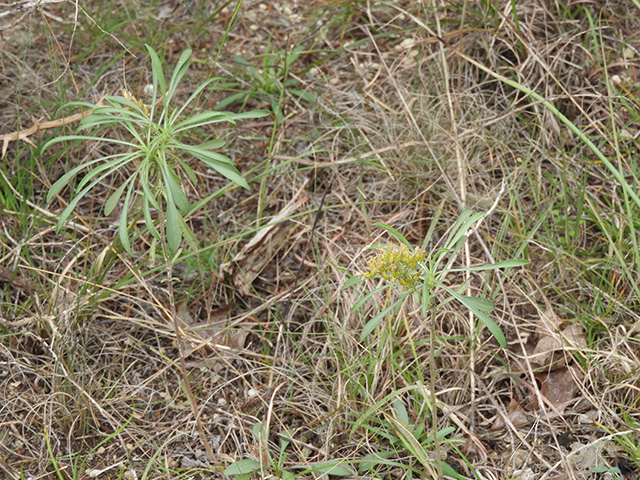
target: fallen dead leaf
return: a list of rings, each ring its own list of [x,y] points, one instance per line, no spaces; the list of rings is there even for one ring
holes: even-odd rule
[[[557,362],[564,357],[564,351],[568,348],[586,347],[586,341],[584,328],[579,322],[562,320],[554,313],[548,309],[543,315],[545,321],[538,326],[538,341],[533,351],[529,356],[530,364],[541,367],[560,368],[565,368],[566,364]]]
[[[583,376],[581,370],[573,366],[552,371],[544,375],[538,375],[537,378],[541,383],[541,393],[557,410],[561,414],[565,409],[576,397],[579,391],[579,388],[576,382],[576,378],[579,379]]]
[[[512,399],[508,406],[508,423],[516,428],[527,424],[531,421],[530,417],[519,402],[513,399]],[[492,431],[502,430],[507,426],[507,422],[502,416],[498,416],[491,428]]]
[[[206,322],[200,322],[192,317],[186,302],[177,306],[177,314],[183,325],[185,333],[190,341],[197,343],[205,342],[232,348],[240,349],[244,348],[247,336],[250,334],[251,326],[240,328],[228,329],[227,317],[232,305],[228,304],[222,307],[216,309],[209,314],[209,320]]]
[[[309,196],[300,194],[306,187],[308,180],[288,204],[263,227],[253,237],[231,261],[221,265],[221,272],[232,273],[232,279],[234,284],[244,296],[251,292],[251,285],[263,269],[277,253],[279,247],[288,236],[288,231],[283,229],[287,219],[297,210],[309,200]],[[270,244],[264,251],[258,249],[259,245]]]

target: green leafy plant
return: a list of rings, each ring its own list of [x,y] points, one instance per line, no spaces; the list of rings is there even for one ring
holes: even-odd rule
[[[282,105],[287,95],[296,99],[312,103],[318,99],[315,95],[299,88],[300,81],[295,77],[290,75],[291,66],[304,52],[303,46],[298,46],[289,52],[283,50],[276,52],[267,52],[262,55],[262,65],[259,70],[244,58],[237,55],[233,57],[239,68],[234,72],[237,80],[224,85],[225,89],[240,90],[225,98],[216,105],[216,109],[220,109],[234,103],[246,104],[248,100],[252,98],[269,103],[278,123],[284,120]]]
[[[369,471],[378,464],[396,464],[408,471],[415,471],[416,468],[406,463],[406,452],[410,453],[423,467],[424,471],[416,471],[420,475],[428,474],[432,477],[438,478],[433,463],[428,454],[428,450],[434,443],[434,437],[427,432],[427,427],[422,420],[412,421],[408,411],[400,397],[404,393],[412,392],[414,396],[421,397],[421,391],[426,389],[421,385],[412,385],[401,389],[388,395],[368,410],[354,425],[354,429],[362,425],[365,420],[376,411],[383,410],[384,418],[379,421],[380,427],[370,427],[372,431],[384,436],[390,441],[391,446],[405,451],[394,461],[389,458],[394,456],[393,452],[379,452],[360,461],[359,472],[363,473]],[[439,463],[443,473],[450,477],[459,479],[463,479],[447,462],[441,461]],[[447,427],[437,431],[437,438],[441,441],[455,431],[455,427]],[[385,411],[384,407],[390,403],[391,411]]]
[[[298,476],[303,476],[311,472],[316,472],[339,476],[351,476],[354,472],[340,461],[314,462],[289,466],[288,470],[283,468],[288,455],[286,451],[291,442],[289,432],[283,431],[278,435],[279,443],[279,449],[277,459],[271,454],[269,442],[270,430],[267,423],[257,422],[252,429],[252,433],[256,442],[256,446],[260,456],[260,460],[248,459],[238,460],[229,465],[224,471],[225,475],[233,476],[237,480],[247,480],[260,473],[266,474],[271,478],[285,480],[292,480]],[[292,469],[305,470],[299,474],[293,474]]]
[[[241,187],[248,188],[246,180],[241,176],[229,157],[213,151],[225,145],[223,139],[213,139],[200,143],[189,143],[190,133],[207,126],[222,122],[235,124],[238,120],[268,116],[267,110],[238,113],[215,111],[196,112],[194,108],[187,110],[205,88],[218,79],[212,78],[200,84],[183,104],[176,104],[175,97],[179,84],[191,63],[191,50],[187,49],[181,54],[167,85],[160,60],[154,49],[147,45],[152,67],[152,103],[147,105],[125,90],[121,96],[105,96],[106,106],[98,106],[83,102],[74,102],[68,105],[89,107],[94,110],[80,121],[79,130],[94,130],[93,135],[68,135],[55,138],[44,144],[43,151],[55,143],[71,141],[94,141],[124,147],[125,152],[109,154],[74,167],[53,184],[47,196],[48,203],[82,170],[93,167],[78,184],[76,193],[62,213],[57,225],[58,231],[79,202],[93,188],[115,173],[122,173],[125,178],[104,204],[104,214],[109,215],[124,197],[119,220],[119,238],[124,248],[131,253],[128,223],[131,211],[138,213],[142,210],[147,228],[157,241],[166,241],[169,252],[177,251],[184,237],[191,233],[183,217],[191,207],[182,184],[187,180],[196,185],[197,177],[187,160],[193,157]],[[96,135],[97,130],[105,127],[123,128],[130,138],[124,140]],[[160,219],[154,219],[153,210],[159,213]],[[142,208],[136,201],[141,196]]]
[[[286,449],[290,442],[286,438],[284,435],[280,436],[280,449],[278,459],[274,459],[269,448],[269,438],[270,430],[267,424],[262,422],[257,422],[252,429],[252,433],[256,442],[257,450],[260,454],[260,460],[248,459],[239,460],[234,462],[225,469],[224,474],[235,477],[235,480],[246,480],[261,472],[268,472],[283,480],[292,480],[296,476],[289,471],[282,468],[286,457]]]
[[[461,293],[466,288],[466,284],[456,289],[449,287],[446,278],[448,274],[456,272],[493,270],[527,265],[528,261],[514,259],[490,264],[465,268],[451,268],[459,251],[467,239],[466,233],[472,225],[483,217],[485,213],[474,213],[470,210],[464,210],[451,230],[443,247],[427,257],[425,250],[412,247],[405,237],[392,227],[381,223],[375,224],[388,231],[401,242],[400,247],[392,244],[378,246],[379,252],[369,263],[369,271],[361,277],[353,277],[345,284],[345,288],[359,283],[366,278],[380,277],[387,281],[384,285],[364,295],[352,308],[352,312],[359,310],[367,301],[379,292],[395,287],[400,287],[399,298],[393,303],[368,321],[361,332],[361,341],[371,334],[387,315],[398,310],[408,297],[412,297],[421,305],[423,316],[437,308],[435,299],[438,292],[442,291],[460,303],[469,310],[486,326],[502,347],[506,347],[506,340],[500,328],[487,314],[493,311],[494,305],[489,299],[468,296]]]
[[[467,240],[467,231],[483,217],[485,213],[475,213],[470,210],[463,210],[447,236],[443,247],[429,254],[424,249],[429,237],[424,240],[423,248],[414,248],[403,235],[389,225],[380,223],[376,224],[390,233],[399,241],[400,245],[390,244],[378,246],[379,253],[369,261],[369,272],[361,276],[355,277],[346,282],[345,287],[353,286],[367,279],[380,278],[386,281],[383,285],[365,294],[352,308],[352,313],[358,310],[376,294],[393,289],[398,290],[398,298],[367,321],[360,334],[360,339],[364,340],[390,315],[398,313],[405,305],[407,300],[412,299],[421,306],[421,313],[431,324],[429,365],[430,369],[430,404],[432,431],[429,442],[418,440],[426,433],[410,427],[401,403],[394,403],[395,416],[386,415],[386,423],[390,425],[400,441],[418,460],[433,478],[441,478],[444,469],[449,468],[439,457],[439,436],[443,432],[438,430],[435,385],[436,370],[435,363],[435,353],[436,332],[433,325],[436,310],[447,301],[455,300],[471,312],[492,334],[502,347],[506,347],[506,339],[500,328],[488,315],[495,307],[489,299],[469,296],[462,293],[468,287],[466,283],[454,288],[447,280],[448,275],[457,272],[492,270],[527,265],[527,261],[514,259],[486,265],[457,268],[453,267],[457,255]],[[436,454],[435,471],[424,447],[428,444],[433,444]],[[414,358],[419,358],[412,339],[410,340]],[[381,406],[377,405],[372,408],[377,411]],[[443,292],[445,299],[438,301]],[[365,415],[356,424],[361,424]]]

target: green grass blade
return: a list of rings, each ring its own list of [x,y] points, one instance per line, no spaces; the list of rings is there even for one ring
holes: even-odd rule
[[[489,317],[484,313],[493,310],[488,310],[488,300],[484,300],[459,294],[453,290],[442,285],[440,286],[445,290],[474,314],[489,330],[503,348],[506,348],[506,338],[498,325]]]
[[[171,196],[179,209],[183,211],[187,210],[189,206],[188,199],[176,180],[175,176],[167,166],[165,175],[163,175],[164,179],[165,187],[171,192]]]
[[[215,81],[219,81],[221,79],[214,77],[200,84],[196,89],[179,109],[174,112],[174,118],[178,118],[192,101],[195,100],[202,91],[204,89],[208,86]]]
[[[165,231],[167,239],[167,245],[170,252],[173,253],[177,252],[180,246],[182,239],[182,232],[180,219],[180,215],[173,200],[169,194],[167,196],[166,223]]]
[[[68,183],[71,179],[81,171],[91,165],[103,161],[100,157],[99,159],[93,160],[84,164],[78,165],[58,179],[52,186],[49,191],[46,197],[47,203],[50,203],[54,196],[56,196]]]
[[[180,132],[189,129],[199,127],[213,123],[218,123],[222,121],[226,121],[234,124],[234,120],[232,116],[225,112],[220,112],[212,111],[210,112],[204,112],[193,116],[179,123],[174,126],[174,132]]]
[[[74,140],[94,141],[101,142],[105,142],[117,144],[127,146],[133,148],[139,148],[139,145],[126,141],[116,139],[101,137],[94,136],[76,135],[69,135],[65,136],[57,137],[46,142],[42,149],[42,151],[46,150],[50,146],[57,143]]]
[[[360,340],[363,341],[381,322],[386,316],[386,315],[400,307],[401,304],[405,301],[407,294],[405,294],[390,306],[381,311],[366,323],[360,335]]]
[[[116,190],[108,199],[105,203],[104,208],[104,212],[106,216],[110,215],[113,210],[116,206],[120,199],[125,189],[130,182],[132,177],[130,177],[119,187]]]
[[[460,268],[449,269],[448,272],[475,271],[481,271],[501,269],[508,268],[524,266],[530,263],[528,260],[512,259],[504,261],[498,262],[491,264],[476,266]]]
[[[447,241],[445,244],[445,248],[453,249],[457,246],[459,247],[458,243],[466,233],[470,227],[485,215],[482,211],[474,214],[471,210],[464,210],[460,215],[458,219],[452,228],[451,232]]]
[[[56,228],[56,232],[59,232],[62,226],[66,221],[77,205],[80,200],[96,185],[106,178],[110,173],[109,171],[101,176],[95,179],[86,187],[76,194],[63,211],[57,223]]]
[[[229,165],[233,165],[233,161],[226,156],[203,148],[200,146],[179,145],[176,147],[200,159],[205,158],[213,162],[217,162],[224,163]]]
[[[132,251],[128,234],[128,212],[132,194],[134,188],[129,188],[126,195],[122,208],[119,221],[119,225],[118,232],[121,243],[126,252],[132,255]]]
[[[246,189],[249,189],[249,186],[246,180],[240,175],[238,171],[234,166],[223,163],[210,159],[208,155],[206,156],[202,156],[198,154],[194,154],[194,156],[205,163],[209,166],[214,170],[233,182],[238,185]]]
[[[364,304],[367,301],[375,295],[384,290],[391,288],[394,284],[384,284],[384,285],[373,290],[365,295],[356,302],[351,309],[351,313],[358,311]],[[362,278],[360,277],[353,277],[356,278]]]
[[[373,225],[381,228],[387,231],[393,235],[397,239],[408,247],[413,248],[412,246],[404,236],[398,231],[394,228],[384,223],[382,223],[378,222]]]
[[[619,171],[591,140],[587,137],[585,133],[555,107],[551,102],[547,100],[541,95],[531,89],[492,70],[484,65],[461,52],[442,39],[440,40],[457,54],[483,71],[494,78],[530,96],[543,105],[581,140],[596,156],[606,167],[633,201],[636,205],[640,207],[640,198],[632,186],[628,184],[623,173]]]

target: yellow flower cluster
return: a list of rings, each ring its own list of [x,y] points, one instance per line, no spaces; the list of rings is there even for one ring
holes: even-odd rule
[[[141,101],[136,98],[132,93],[125,89],[123,89],[122,92],[124,98],[128,100],[129,100],[135,104],[148,116],[149,114],[149,108]]]
[[[372,278],[379,275],[384,279],[391,282],[398,282],[404,287],[408,289],[413,289],[417,286],[420,279],[419,273],[417,269],[418,263],[425,260],[425,252],[417,247],[412,253],[407,246],[403,245],[398,246],[390,244],[385,247],[379,247],[379,253],[369,261],[369,271],[363,276],[366,278]]]

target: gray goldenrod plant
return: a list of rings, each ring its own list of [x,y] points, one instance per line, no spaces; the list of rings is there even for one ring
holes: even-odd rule
[[[238,120],[267,116],[270,112],[260,111],[237,113],[217,111],[198,111],[194,108],[187,109],[208,85],[220,79],[212,78],[200,84],[182,104],[174,100],[179,85],[191,63],[191,50],[187,49],[181,54],[168,84],[165,79],[161,61],[154,49],[147,45],[152,67],[152,99],[149,106],[124,89],[121,96],[105,96],[106,107],[83,102],[71,102],[69,106],[83,106],[94,110],[79,123],[78,131],[91,130],[92,135],[68,135],[55,138],[44,144],[43,151],[55,143],[74,141],[92,141],[122,146],[121,152],[107,155],[76,166],[54,183],[46,196],[49,203],[81,171],[92,168],[77,185],[75,194],[60,216],[57,226],[57,231],[65,223],[79,202],[94,187],[118,172],[123,180],[104,203],[104,213],[109,216],[122,199],[119,221],[119,238],[126,251],[131,253],[129,230],[131,212],[139,213],[141,207],[146,226],[155,240],[163,242],[170,252],[176,252],[180,247],[183,237],[192,234],[183,217],[191,208],[183,186],[185,180],[197,184],[197,176],[189,164],[190,159],[197,159],[238,186],[250,188],[229,157],[214,151],[226,145],[224,140],[216,138],[200,143],[191,141],[193,132],[220,122],[235,124]],[[125,131],[125,140],[96,135],[104,127],[118,128]]]
[[[386,281],[383,285],[366,294],[354,305],[352,312],[359,310],[373,295],[390,288],[398,288],[400,298],[378,313],[365,324],[361,333],[361,339],[366,338],[383,321],[386,316],[399,310],[408,296],[412,296],[421,306],[423,315],[427,316],[436,309],[435,294],[442,292],[456,300],[473,313],[478,320],[483,323],[502,346],[506,347],[506,340],[500,328],[488,315],[494,308],[493,302],[484,298],[468,296],[461,292],[466,290],[466,283],[457,288],[449,286],[446,276],[454,272],[492,270],[526,265],[528,261],[515,259],[484,265],[461,268],[451,268],[459,251],[467,240],[467,232],[485,213],[475,213],[470,210],[463,210],[446,239],[443,247],[429,254],[423,248],[412,247],[405,237],[389,225],[379,223],[375,225],[388,231],[399,241],[399,245],[392,243],[378,246],[378,253],[369,261],[369,271],[360,276],[352,277],[344,286],[349,287],[368,279],[379,277]]]

